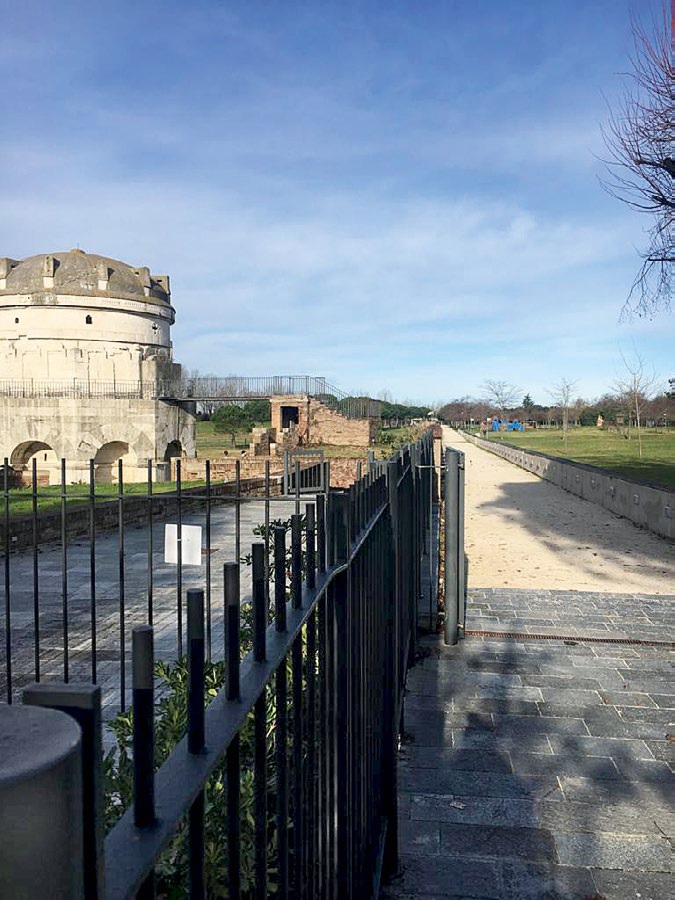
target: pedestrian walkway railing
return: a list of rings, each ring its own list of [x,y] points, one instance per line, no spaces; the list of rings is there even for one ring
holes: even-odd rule
[[[256,377],[230,376],[189,377],[130,381],[106,381],[74,378],[60,381],[44,379],[0,380],[0,398],[19,399],[76,399],[80,400],[107,399],[161,400],[174,403],[223,402],[236,402],[280,396],[308,396],[317,398],[325,405],[350,418],[380,417],[381,402],[366,396],[349,395],[327,382],[325,378],[314,376],[281,375]]]
[[[252,544],[252,651],[240,662],[240,563],[224,565],[224,610],[225,686],[204,709],[205,597],[203,587],[188,590],[187,656],[189,677],[186,734],[159,769],[153,770],[153,629],[146,625],[133,631],[133,754],[134,786],[128,809],[102,842],[100,778],[100,714],[96,714],[96,688],[52,688],[37,686],[24,699],[70,712],[83,724],[83,846],[73,828],[41,851],[80,861],[64,879],[83,877],[87,897],[152,897],[163,875],[168,854],[180,873],[174,896],[207,897],[377,897],[381,876],[395,870],[397,858],[397,798],[396,753],[406,672],[414,657],[417,606],[431,513],[433,450],[430,434],[383,463],[371,462],[368,473],[348,491],[333,491],[290,521],[290,544],[284,526],[273,528],[267,581],[265,544]],[[94,709],[90,720],[81,710]]]

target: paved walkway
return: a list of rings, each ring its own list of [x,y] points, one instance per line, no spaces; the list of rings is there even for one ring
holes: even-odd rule
[[[423,639],[420,660],[409,674],[405,710],[405,734],[400,756],[400,829],[401,873],[382,893],[382,898],[512,898],[516,900],[582,900],[669,900],[673,897],[672,840],[675,832],[672,725],[675,701],[672,660],[663,642],[675,639],[673,600],[661,581],[659,593],[641,595],[624,591],[570,590],[565,581],[538,589],[474,584],[468,594],[467,631],[502,632],[504,636],[471,635],[455,647],[444,647],[439,636]],[[504,539],[529,541],[530,560],[536,553],[536,530],[521,522],[500,523]],[[630,644],[629,640],[659,641],[661,645]],[[559,635],[558,639],[523,637],[534,635]]]
[[[444,428],[444,442],[465,452],[466,506],[466,546],[469,586],[490,587],[569,589],[611,593],[672,594],[675,581],[675,544],[645,530],[591,502],[582,499],[469,442],[449,428]]]

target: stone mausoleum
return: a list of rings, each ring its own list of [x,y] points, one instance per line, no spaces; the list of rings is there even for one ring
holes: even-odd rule
[[[131,482],[147,479],[147,459],[152,460],[155,477],[162,477],[173,457],[194,455],[195,419],[188,405],[170,402],[181,380],[181,366],[173,362],[170,330],[176,315],[170,301],[169,276],[151,274],[147,267],[137,267],[78,249],[16,260],[0,257],[0,461],[6,456],[18,477],[29,482],[34,458],[41,483],[59,483],[61,458],[67,459],[67,482],[88,481],[90,460],[94,460],[96,479],[102,482],[116,481],[119,459],[124,461],[124,477]]]

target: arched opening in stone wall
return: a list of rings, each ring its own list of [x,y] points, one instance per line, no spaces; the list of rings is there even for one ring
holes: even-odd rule
[[[35,458],[38,484],[44,486],[51,483],[55,484],[59,482],[60,464],[59,458],[51,446],[41,441],[32,440],[23,442],[16,446],[10,456],[10,464],[15,471],[18,480],[21,484],[28,485],[32,483],[32,474],[33,460]]]
[[[120,441],[111,441],[101,446],[94,457],[95,479],[96,483],[118,483],[118,464],[120,459],[124,465],[134,464],[135,460],[134,454],[130,452],[128,443]]]
[[[168,444],[164,454],[164,461],[168,462],[174,458],[180,458],[182,455],[182,443],[178,440],[174,440]]]

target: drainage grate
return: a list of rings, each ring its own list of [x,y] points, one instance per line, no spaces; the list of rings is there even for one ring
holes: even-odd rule
[[[675,649],[675,642],[606,637],[593,637],[559,634],[541,634],[475,630],[464,630],[465,636],[488,637],[495,637],[522,640],[552,640],[579,643],[607,643],[612,644],[648,646],[669,649]]]

